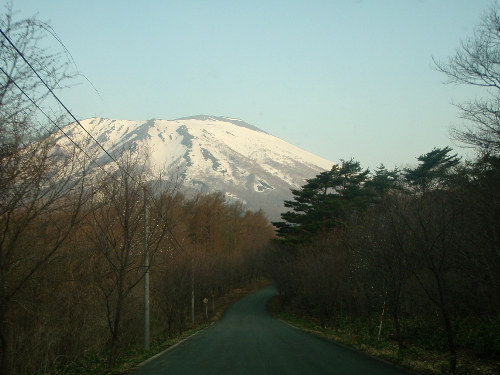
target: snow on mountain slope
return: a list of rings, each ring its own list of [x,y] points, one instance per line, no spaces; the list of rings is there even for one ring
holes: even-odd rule
[[[238,119],[201,115],[173,120],[132,121],[97,118],[82,120],[81,124],[111,155],[118,156],[123,150],[131,149],[137,152],[148,152],[152,165],[169,169],[176,168],[182,177],[184,188],[189,192],[199,191],[205,193],[216,191],[222,191],[229,200],[237,199],[246,204],[247,208],[254,210],[262,208],[271,220],[278,220],[280,213],[284,210],[283,201],[291,198],[290,189],[295,189],[304,184],[306,178],[310,178],[325,170],[330,169],[333,163],[284,141]],[[86,145],[98,153],[100,165],[112,162],[77,124],[70,124],[63,130],[80,144]],[[60,135],[57,142],[68,143],[68,139]]]

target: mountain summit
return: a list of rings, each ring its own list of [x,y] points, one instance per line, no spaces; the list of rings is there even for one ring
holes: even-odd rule
[[[239,200],[249,209],[254,210],[263,209],[271,220],[277,220],[284,209],[283,201],[292,197],[290,189],[295,189],[304,184],[306,178],[310,178],[325,170],[330,169],[334,163],[303,150],[238,119],[222,117],[200,115],[172,120],[161,120],[135,121],[98,118],[92,118],[80,121],[83,127],[112,155],[117,155],[124,150],[146,151],[149,155],[150,161],[156,167],[174,168],[181,177],[184,188],[189,192],[197,191],[204,193],[218,191],[223,192],[228,200]],[[64,130],[71,138],[92,148],[99,154],[100,165],[112,162],[86,134],[82,128],[74,123],[66,126]],[[71,142],[63,135],[59,135],[58,142],[65,143]]]

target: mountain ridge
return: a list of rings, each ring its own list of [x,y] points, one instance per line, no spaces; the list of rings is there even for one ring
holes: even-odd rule
[[[289,143],[239,119],[218,116],[198,115],[169,120],[155,119],[144,121],[121,120],[95,117],[79,121],[83,126],[111,155],[120,155],[123,150],[133,150],[133,152],[146,152],[153,167],[164,167],[168,170],[177,170],[180,175],[184,190],[188,193],[206,193],[221,191],[229,201],[238,200],[245,204],[248,209],[254,210],[263,209],[271,220],[277,220],[284,210],[283,201],[291,198],[290,189],[296,189],[305,183],[305,179],[313,177],[322,171],[329,169],[333,163]],[[75,122],[67,125],[64,129],[69,136],[97,153],[100,164],[107,165],[112,162],[107,156]],[[59,135],[56,141],[64,144],[70,141],[63,135]]]

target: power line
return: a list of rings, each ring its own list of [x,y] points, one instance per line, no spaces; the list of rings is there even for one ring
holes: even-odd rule
[[[26,58],[23,53],[19,50],[11,40],[4,32],[0,27],[0,32],[2,35],[9,43],[24,61],[30,68],[51,94],[56,100],[73,119],[88,135],[95,143],[99,148],[103,150],[106,155],[117,165],[119,169],[135,182],[138,183],[127,171],[123,169],[121,165],[118,162],[95,138],[80,122],[64,104],[53,91],[51,88],[39,74]]]
[[[107,171],[98,163],[79,145],[65,132],[63,128],[62,128],[46,113],[44,111],[27,93],[23,90],[11,76],[0,66],[0,71],[6,75],[10,82],[12,82],[16,87],[45,117],[55,126],[62,132],[64,136],[68,138],[78,149],[82,151],[84,155],[88,157],[90,161],[94,163],[104,172],[110,177],[116,180],[116,178]]]
[[[121,166],[118,162],[95,138],[80,122],[56,95],[50,87],[26,58],[23,53],[19,50],[6,34],[5,34],[0,27],[0,32],[3,36],[21,57],[47,89],[50,93],[64,109],[95,143],[118,167],[125,175],[140,186],[142,185],[158,212],[160,217],[164,220],[167,220],[163,216],[162,211],[158,205],[151,192],[144,185],[140,183],[126,170]],[[93,158],[85,151],[58,125],[41,109],[35,101],[31,99],[17,83],[0,67],[2,71],[15,85],[36,107],[42,113],[78,148],[93,162]],[[174,235],[170,227],[168,225],[166,230],[170,233],[169,239],[172,243],[183,250],[183,247]],[[116,181],[116,178],[113,176],[101,166],[97,162],[96,165],[108,175]]]
[[[0,32],[3,36],[35,74],[51,94],[62,107],[96,144],[118,167],[124,174],[137,184],[143,187],[144,193],[144,198],[145,210],[147,209],[146,200],[146,195],[148,194],[156,208],[159,215],[165,223],[167,231],[171,236],[166,236],[173,244],[183,249],[183,247],[174,235],[169,225],[167,220],[163,215],[162,211],[153,197],[144,184],[139,183],[135,178],[131,176],[129,172],[122,167],[118,162],[86,129],[58,97],[25,57],[23,53],[19,50],[0,27]],[[78,148],[92,161],[94,160],[58,125],[42,110],[35,101],[31,99],[27,93],[0,67],[1,70],[8,78],[29,100],[39,110]],[[149,294],[149,260],[146,258],[145,263],[146,270],[144,276],[148,280],[146,284],[148,289],[147,294]],[[145,329],[145,348],[149,349],[149,324]],[[96,163],[104,172],[117,181],[119,181],[97,163]],[[145,248],[147,248],[147,224],[145,224],[146,228],[145,235]],[[149,299],[147,299],[147,309],[149,312]],[[149,323],[149,313],[144,313],[148,315],[146,319]],[[148,221],[145,216],[145,223]],[[148,255],[148,250],[144,252]]]
[[[166,220],[163,215],[161,210],[149,189],[145,189],[145,185],[139,183],[130,173],[121,166],[118,162],[95,138],[80,122],[56,95],[50,87],[26,58],[23,53],[19,50],[11,40],[0,27],[0,32],[3,36],[35,74],[51,94],[64,109],[95,143],[118,167],[125,175],[140,186],[141,184],[147,193],[147,194],[153,203],[162,219]],[[10,75],[0,68],[2,71],[15,85],[36,107],[42,113],[78,148],[93,162],[93,158],[85,151],[58,125],[41,109],[35,101],[31,99],[27,93],[10,77]],[[169,239],[175,245],[182,249],[184,248],[173,234],[170,227],[168,226],[167,230],[170,234]],[[108,175],[116,181],[117,179],[96,162],[96,165]]]

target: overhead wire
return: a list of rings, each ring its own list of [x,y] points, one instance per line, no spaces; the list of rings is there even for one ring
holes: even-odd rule
[[[66,106],[59,98],[27,59],[22,52],[15,45],[12,41],[4,32],[0,27],[0,33],[9,43],[34,73],[37,77],[47,89],[49,92],[71,117],[84,131],[93,141],[118,167],[123,172],[132,180],[137,183],[134,177],[129,174],[118,162],[98,141],[80,122]]]
[[[12,41],[4,32],[0,27],[0,32],[2,35],[9,43],[34,73],[47,89],[49,92],[78,125],[92,140],[118,167],[125,175],[140,186],[142,186],[144,190],[151,200],[162,220],[166,220],[152,193],[146,187],[146,185],[140,183],[126,170],[121,166],[118,162],[100,143],[80,122],[54,92],[23,54],[15,45]],[[44,112],[41,108],[10,76],[1,66],[0,69],[7,77],[40,112],[52,123],[79,149],[93,162],[93,158],[80,146],[54,121]],[[173,233],[169,225],[167,225],[167,230],[170,235],[166,237],[175,245],[184,251],[184,248]],[[104,169],[101,165],[94,161],[99,168],[116,181],[117,180],[114,176]]]
[[[22,87],[20,87],[16,81],[0,66],[0,70],[16,87],[49,121],[67,138],[69,139],[71,143],[81,151],[85,156],[89,158],[90,161],[96,164],[98,168],[99,168],[104,172],[111,178],[115,179],[115,177],[107,171],[98,163],[77,143],[65,132],[63,128],[56,123],[28,94],[24,91]]]

